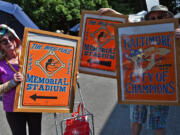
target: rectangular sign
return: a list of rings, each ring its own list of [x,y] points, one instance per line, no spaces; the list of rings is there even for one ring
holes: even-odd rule
[[[137,23],[133,24],[129,24],[122,26],[116,27],[117,36],[118,58],[119,59],[118,66],[118,79],[119,99],[120,103],[145,104],[179,104],[178,85],[178,76],[177,76],[179,68],[176,53],[177,55],[177,48],[174,35],[174,31],[177,26],[177,20],[163,20],[161,21],[156,21]]]
[[[65,46],[58,44],[59,45],[53,44],[43,43],[34,41],[30,41],[28,47],[29,52],[28,55],[27,59],[28,67],[26,67],[26,77],[25,75],[26,80],[24,84],[24,89],[25,89],[23,97],[23,105],[36,105],[43,106],[47,105],[54,106],[67,106],[69,97],[70,88],[72,73],[71,74],[72,68],[74,48],[72,47]]]
[[[21,63],[23,63],[21,70],[24,76],[24,80],[21,84],[21,86],[17,89],[15,105],[15,111],[23,111],[46,112],[69,112],[72,110],[74,95],[74,91],[76,86],[77,62],[76,55],[78,55],[78,49],[80,41],[80,38],[54,33],[31,29],[26,28],[24,37],[25,37],[23,44],[23,51],[21,59]]]
[[[97,13],[98,12],[87,11],[83,11],[82,13],[82,17],[80,31],[80,36],[82,37],[81,46],[81,50],[80,63],[79,68],[80,72],[91,74],[100,75],[100,76],[115,77],[116,75],[116,58],[115,43],[114,26],[117,24],[127,23],[127,16],[119,15],[109,15],[103,16]]]

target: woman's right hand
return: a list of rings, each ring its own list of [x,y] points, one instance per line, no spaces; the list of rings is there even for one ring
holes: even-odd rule
[[[23,75],[19,72],[18,72],[14,74],[14,81],[17,83],[19,83],[23,81]]]
[[[175,31],[175,35],[177,39],[180,39],[180,28],[177,28]]]

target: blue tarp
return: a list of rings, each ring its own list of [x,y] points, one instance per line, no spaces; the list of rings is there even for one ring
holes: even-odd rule
[[[32,28],[39,29],[37,25],[24,13],[21,7],[20,7],[16,4],[12,4],[7,2],[1,1],[0,2],[0,11],[2,11],[10,14],[14,16],[23,26]]]

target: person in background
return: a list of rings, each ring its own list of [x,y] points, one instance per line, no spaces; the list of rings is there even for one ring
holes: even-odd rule
[[[42,114],[40,113],[31,113],[17,112],[13,112],[14,100],[15,99],[16,87],[18,85],[23,81],[23,75],[18,71],[19,69],[20,64],[19,63],[19,59],[21,51],[21,42],[19,38],[13,29],[4,24],[0,24],[0,83],[1,81],[0,89],[0,93],[3,94],[2,100],[4,109],[6,113],[6,117],[9,125],[11,129],[13,135],[26,135],[26,123],[28,124],[29,134],[30,135],[40,135],[41,133],[41,124]]]
[[[131,131],[132,135],[140,135],[141,130],[142,128],[142,124],[146,122],[147,122],[147,127],[150,129],[154,130],[154,134],[157,135],[165,135],[166,133],[166,124],[168,115],[169,107],[170,106],[154,105],[137,105],[133,104],[135,105],[130,105],[130,115],[131,127]],[[148,12],[145,16],[145,20],[155,20],[164,19],[173,18],[173,13],[170,12],[166,6],[161,5],[157,5],[152,7],[150,12]],[[110,8],[102,8],[97,11],[102,15],[105,14],[109,14],[109,13],[113,14],[117,14],[121,15],[122,14]],[[179,41],[180,39],[180,28],[178,28],[175,31],[176,37]]]

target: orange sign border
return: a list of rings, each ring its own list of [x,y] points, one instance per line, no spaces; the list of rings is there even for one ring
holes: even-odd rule
[[[92,16],[90,15],[94,15],[101,16],[98,19],[102,20],[103,21],[111,21],[114,19],[106,19],[106,17],[111,18],[116,18],[123,19],[126,24],[128,21],[128,16],[126,15],[117,15],[109,13],[107,14],[101,15],[96,11],[94,11],[82,10],[80,24],[79,36],[81,37],[81,43],[80,56],[82,53],[82,49],[84,40],[82,36],[86,33],[82,32],[85,30],[85,25],[87,21],[87,19],[97,19],[98,18],[88,17],[86,18],[84,17],[88,15]],[[80,66],[80,63],[79,65],[79,72],[82,73],[94,75],[99,76],[107,77],[112,78],[116,78],[116,70],[115,72],[111,71],[108,71],[100,69],[86,68]],[[81,55],[80,57],[80,62],[81,60]],[[115,22],[119,22],[118,21],[115,21]],[[119,21],[120,22],[121,22],[123,21]],[[83,68],[85,69],[82,69]]]
[[[74,61],[72,64],[72,77],[71,79],[72,81],[70,89],[69,100],[68,106],[37,106],[39,105],[31,106],[24,106],[22,102],[21,102],[23,98],[22,93],[24,93],[24,91],[22,83],[21,84],[17,86],[16,91],[14,107],[14,112],[49,112],[68,113],[73,112],[74,101],[75,97],[76,86],[77,78],[78,65],[79,61],[79,55],[80,49],[80,45],[81,39],[82,38],[73,36],[62,34],[46,31],[29,28],[26,27],[24,31],[24,35],[22,45],[22,51],[20,61],[20,70],[18,70],[22,73],[23,72],[23,68],[25,68],[27,63],[24,62],[26,58],[25,58],[27,54],[25,53],[28,52],[29,54],[29,50],[30,49],[26,48],[26,44],[27,44],[31,41],[36,41],[36,39],[30,40],[29,38],[28,40],[29,34],[29,33],[33,33],[35,37],[35,35],[48,37],[48,36],[50,37],[67,41],[73,41],[75,45],[70,45],[66,43],[62,44],[62,46],[67,46],[75,48],[73,53],[74,53],[73,57],[74,57],[72,61]],[[53,44],[57,44],[55,42],[51,43],[51,41],[45,42],[43,41],[43,43]],[[37,42],[42,42],[42,41],[37,40]]]
[[[178,29],[178,19],[162,19],[164,20],[151,21],[147,21],[135,23],[130,23],[118,25],[115,26],[115,32],[116,38],[115,36],[116,42],[116,48],[117,56],[116,54],[117,64],[117,78],[118,96],[118,103],[123,104],[137,104],[154,105],[180,105],[180,91],[176,89],[178,101],[166,102],[167,100],[166,101],[148,100],[130,100],[122,99],[122,97],[125,96],[121,94],[123,93],[121,87],[121,79],[124,79],[122,78],[121,77],[121,66],[119,66],[123,63],[120,63],[120,47],[121,37],[119,40],[119,35],[118,30],[121,28],[125,27],[129,27],[144,26],[144,27],[148,25],[152,25],[161,24],[170,23],[174,24],[174,31],[177,27]],[[179,74],[180,66],[179,62],[180,60],[180,46],[177,44],[180,44],[180,40],[175,39],[175,43],[176,51],[175,49],[176,55],[176,60],[177,78],[177,87],[180,88],[180,82],[179,84],[180,78],[180,72]],[[154,27],[156,27],[155,25]]]

